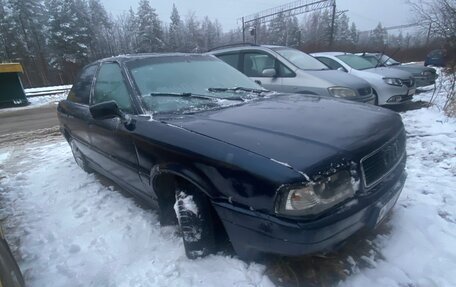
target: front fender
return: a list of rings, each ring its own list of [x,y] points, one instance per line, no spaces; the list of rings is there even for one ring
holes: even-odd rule
[[[162,164],[157,164],[151,169],[150,178],[150,184],[153,188],[154,186],[153,184],[156,177],[161,174],[166,173],[172,174],[180,177],[188,181],[197,187],[212,199],[212,198],[216,197],[216,190],[214,186],[210,182],[204,174],[192,168],[180,163],[160,163]]]

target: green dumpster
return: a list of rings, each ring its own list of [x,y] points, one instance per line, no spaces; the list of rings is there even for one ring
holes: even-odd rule
[[[0,64],[0,108],[10,107],[17,106],[24,106],[29,104],[27,99],[19,76],[23,71],[21,64],[17,63],[10,63],[6,64]]]

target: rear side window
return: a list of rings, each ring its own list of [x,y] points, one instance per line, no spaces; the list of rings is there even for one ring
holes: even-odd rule
[[[90,93],[93,80],[95,74],[97,70],[97,65],[90,65],[85,68],[81,73],[77,82],[73,86],[71,90],[68,95],[67,100],[77,103],[82,104],[88,105],[89,103]]]
[[[256,53],[244,53],[244,63],[243,70],[244,74],[250,77],[265,77],[262,72],[267,69],[275,69],[277,73],[277,76],[282,77],[293,77],[295,73],[288,68],[271,55],[264,53],[260,53],[254,52]]]
[[[226,63],[235,68],[239,70],[239,54],[235,53],[237,54],[226,54],[218,56],[217,57]]]
[[[347,70],[340,64],[336,61],[332,59],[324,57],[317,57],[318,61],[319,60],[326,65],[331,69],[333,70],[337,70],[337,69],[341,68],[345,71]]]
[[[92,102],[94,104],[112,100],[116,102],[120,109],[128,113],[132,113],[133,111],[129,93],[122,74],[121,69],[118,64],[114,63],[107,63],[102,65],[98,74],[95,86]]]

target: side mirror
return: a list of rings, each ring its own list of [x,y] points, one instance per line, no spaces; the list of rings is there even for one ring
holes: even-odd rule
[[[338,67],[340,68],[337,68],[337,71],[347,72],[348,71],[344,68],[342,67]]]
[[[90,106],[89,110],[91,114],[94,119],[99,120],[111,119],[112,118],[119,117],[123,114],[118,107],[117,103],[114,101],[108,101],[100,103]]]
[[[262,76],[269,77],[275,77],[277,73],[276,74],[276,70],[272,68],[267,68],[269,69],[264,69],[262,72]]]
[[[254,82],[261,86],[262,84],[263,83],[259,80],[255,80]]]
[[[92,116],[96,120],[104,120],[119,117],[121,121],[125,126],[126,128],[130,130],[134,129],[135,125],[135,121],[128,115],[121,111],[115,101],[106,101],[90,106],[89,110]]]

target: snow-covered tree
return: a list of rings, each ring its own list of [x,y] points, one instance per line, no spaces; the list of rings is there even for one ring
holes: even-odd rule
[[[369,39],[369,45],[378,49],[383,49],[384,45],[385,46],[387,38],[387,32],[383,27],[381,23],[379,23],[375,29],[370,32]]]
[[[171,51],[178,51],[182,50],[183,42],[183,23],[181,19],[178,11],[175,5],[173,4],[172,12],[170,18],[171,22],[169,26],[168,35],[168,49]]]
[[[287,21],[284,13],[280,11],[277,15],[270,23],[268,28],[269,40],[270,44],[277,45],[286,45],[287,37]]]
[[[88,4],[89,8],[90,26],[89,24],[90,41],[89,45],[92,59],[97,59],[113,55],[114,53],[114,48],[111,43],[115,40],[112,37],[112,24],[104,7],[99,0],[89,0]]]
[[[194,12],[190,12],[187,16],[185,20],[185,28],[184,47],[184,51],[189,52],[201,52],[202,50],[203,42],[201,32],[201,26],[199,22],[196,17]]]
[[[161,51],[164,47],[162,26],[155,9],[151,7],[148,0],[141,0],[139,3],[139,7],[137,12],[138,30],[138,52],[157,52]]]
[[[359,39],[359,31],[358,31],[356,26],[354,22],[352,22],[350,29],[349,39],[352,45],[356,45],[358,43]]]
[[[50,49],[50,65],[59,70],[63,70],[67,66],[81,66],[87,62],[89,55],[89,48],[90,38],[88,24],[89,26],[88,9],[87,4],[81,0],[48,0],[46,4],[49,15],[49,36],[48,41]]]

